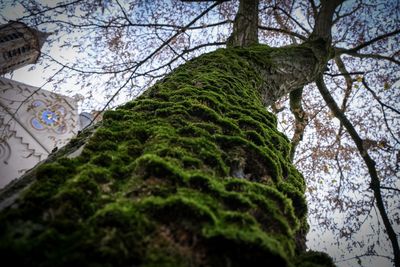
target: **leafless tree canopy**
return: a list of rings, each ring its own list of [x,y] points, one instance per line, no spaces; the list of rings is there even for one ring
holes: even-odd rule
[[[329,5],[329,1],[314,1],[260,0],[258,10],[258,26],[253,19],[253,34],[246,46],[258,41],[274,47],[301,43],[315,35],[329,39],[332,57],[323,75],[312,84],[299,88],[277,101],[269,108],[277,114],[281,130],[291,138],[293,161],[307,179],[310,223],[309,246],[332,254],[338,264],[394,262],[400,230],[400,105],[400,3],[394,0],[344,1],[333,13],[333,22],[325,25],[323,8]],[[30,67],[30,71],[44,75],[44,87],[71,95],[78,93],[84,95],[83,110],[106,110],[135,97],[179,65],[201,54],[231,44],[230,34],[235,27],[246,23],[235,17],[239,5],[239,1],[213,1],[143,0],[42,1],[38,0],[23,1],[9,0],[0,3],[2,21],[17,20],[52,34],[42,52],[40,63]],[[398,267],[400,258],[395,258]]]

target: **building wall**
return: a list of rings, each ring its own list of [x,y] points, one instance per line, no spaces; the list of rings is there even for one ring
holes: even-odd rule
[[[12,22],[0,26],[0,74],[3,74],[29,64],[36,63],[36,62],[40,55],[40,50],[48,34],[33,29],[20,22]]]
[[[27,170],[33,167],[40,161],[44,159],[50,154],[53,149],[62,147],[74,136],[75,136],[80,128],[76,101],[72,98],[64,96],[4,78],[0,78],[0,189],[12,180],[20,176]]]

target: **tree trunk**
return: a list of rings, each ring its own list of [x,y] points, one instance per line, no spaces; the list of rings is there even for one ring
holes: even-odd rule
[[[233,47],[237,46],[242,47],[247,47],[251,45],[258,44],[258,19],[259,21],[258,12],[259,0],[248,0],[244,1],[240,1],[239,8],[234,21],[232,35],[228,38],[227,45],[229,47]]]
[[[303,178],[290,162],[290,147],[287,138],[276,130],[276,118],[266,111],[265,104],[311,80],[321,67],[315,52],[318,45],[305,45],[274,49],[260,45],[245,49],[240,48],[222,49],[201,56],[178,68],[136,100],[128,103],[114,111],[105,112],[102,124],[86,142],[82,153],[77,157],[57,156],[50,162],[38,167],[28,175],[33,182],[13,204],[0,213],[0,255],[19,266],[297,266],[310,266],[332,266],[331,260],[322,254],[305,252],[306,217],[307,209],[304,195],[305,185]],[[78,138],[72,144],[80,143]]]

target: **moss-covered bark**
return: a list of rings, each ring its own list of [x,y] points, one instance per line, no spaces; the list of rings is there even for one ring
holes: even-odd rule
[[[18,266],[331,266],[331,261],[325,256],[304,253],[304,240],[307,229],[306,216],[307,210],[304,195],[305,186],[303,178],[289,161],[290,148],[288,139],[276,130],[276,118],[266,111],[264,90],[268,81],[260,66],[274,74],[274,54],[285,54],[284,50],[258,48],[218,50],[202,56],[187,63],[156,84],[137,100],[128,103],[114,111],[104,113],[104,121],[87,143],[81,155],[75,158],[60,157],[37,168],[34,173],[36,182],[26,190],[14,204],[0,213],[0,254],[4,260],[9,259]]]

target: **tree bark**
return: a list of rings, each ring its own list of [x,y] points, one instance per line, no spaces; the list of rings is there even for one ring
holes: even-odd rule
[[[232,34],[228,39],[227,44],[228,47],[246,47],[251,45],[258,44],[258,19],[259,21],[258,12],[259,0],[247,0],[245,1],[240,1],[238,11],[235,17]]]
[[[331,35],[332,23],[334,14],[336,7],[337,7],[345,1],[343,0],[322,0],[321,3],[321,8],[317,15],[315,23],[312,34],[311,33],[310,39],[319,39],[317,38],[323,39],[329,46],[331,42]]]
[[[290,162],[290,147],[287,138],[277,131],[275,117],[266,111],[264,106],[289,90],[312,79],[320,64],[313,54],[314,48],[310,44],[274,49],[261,45],[246,49],[221,49],[188,62],[159,82],[138,99],[104,115],[104,122],[87,141],[81,154],[76,158],[56,157],[52,162],[41,165],[30,174],[34,181],[13,204],[0,213],[0,254],[4,258],[22,266],[258,266],[264,265],[289,266],[317,262],[331,266],[331,259],[321,254],[305,253],[306,216],[307,210],[304,194],[305,186],[303,178]]]

